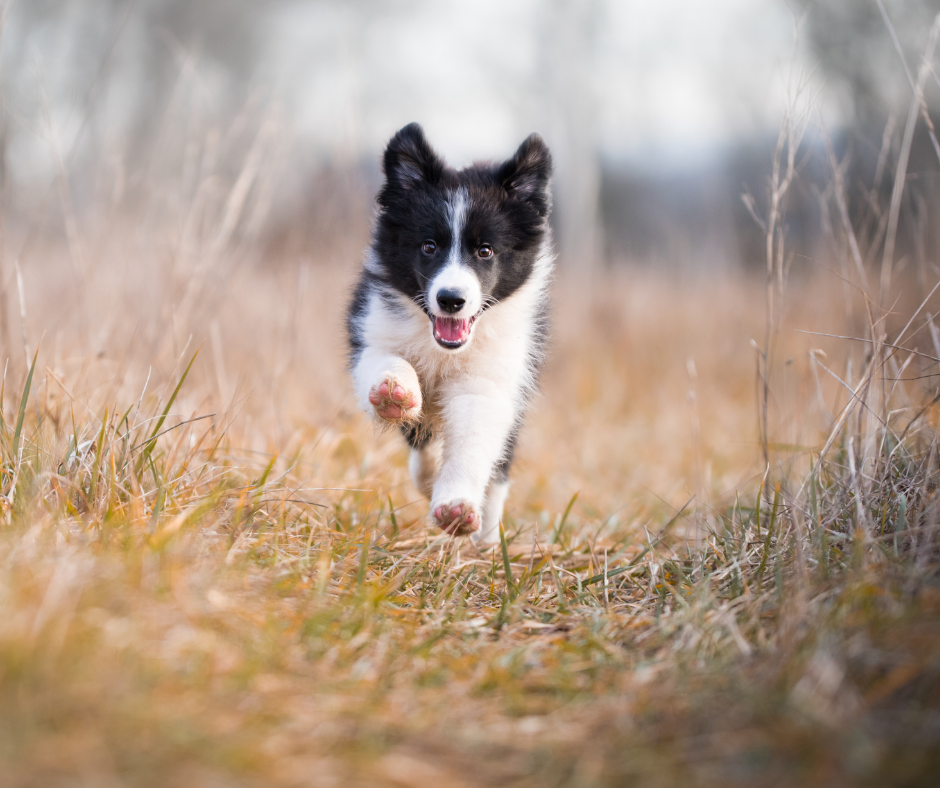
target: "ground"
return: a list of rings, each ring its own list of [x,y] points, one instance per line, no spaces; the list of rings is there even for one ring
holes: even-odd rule
[[[342,348],[342,311],[354,271],[343,259],[260,262],[248,256],[205,260],[148,246],[150,256],[126,240],[101,243],[100,264],[75,286],[62,249],[39,250],[24,275],[23,334],[4,337],[10,356],[2,403],[3,524],[0,528],[0,762],[7,785],[364,785],[929,785],[940,767],[940,582],[937,577],[937,414],[929,359],[878,348],[876,368],[866,344],[799,332],[864,337],[865,305],[824,268],[792,273],[771,359],[760,361],[768,326],[764,278],[732,272],[663,273],[625,265],[594,273],[591,285],[563,272],[555,285],[552,355],[521,440],[500,548],[484,554],[428,525],[427,506],[409,481],[404,443],[356,411]],[[890,331],[896,335],[924,293],[901,276]],[[885,382],[889,430],[869,425],[874,384]],[[769,370],[772,394],[765,429],[759,405],[762,370]],[[924,329],[907,347],[937,356]]]

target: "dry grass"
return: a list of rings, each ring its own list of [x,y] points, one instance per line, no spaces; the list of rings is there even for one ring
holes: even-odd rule
[[[4,505],[0,542],[0,760],[4,785],[503,785],[926,784],[940,765],[940,585],[937,581],[937,405],[929,404],[937,378],[892,382],[936,372],[930,359],[899,353],[879,367],[864,344],[797,333],[796,328],[863,337],[865,304],[857,295],[848,317],[841,282],[819,270],[789,284],[773,367],[769,470],[760,458],[754,348],[765,328],[764,283],[733,276],[664,276],[622,268],[603,276],[589,293],[558,282],[554,349],[537,406],[524,434],[501,549],[485,555],[433,532],[407,475],[403,446],[355,413],[344,370],[340,319],[361,233],[317,261],[274,261],[163,244],[151,231],[115,234],[109,229],[83,239],[93,264],[76,283],[67,253],[54,244],[32,249],[24,273],[25,339],[30,351],[43,339],[28,387],[19,336],[10,343],[0,436]],[[888,380],[889,431],[859,416],[867,411],[810,356],[850,384]],[[895,336],[919,302],[918,287],[903,281],[888,335]],[[846,405],[850,413],[820,465],[819,452]],[[924,320],[911,347],[937,356]]]
[[[55,190],[68,232],[58,239],[44,213],[6,221],[1,296],[5,374],[0,406],[0,784],[16,786],[440,785],[930,785],[940,765],[940,594],[938,547],[937,298],[922,305],[929,265],[906,277],[898,260],[871,271],[898,217],[872,202],[852,229],[838,163],[822,204],[834,218],[828,267],[792,259],[784,249],[786,203],[804,123],[789,121],[781,134],[766,218],[766,276],[641,271],[625,266],[596,275],[589,290],[561,276],[555,292],[555,339],[540,398],[523,434],[501,547],[485,555],[435,532],[407,475],[403,442],[356,414],[345,370],[342,328],[345,299],[368,233],[362,184],[336,185],[317,202],[306,237],[321,240],[308,257],[257,251],[277,177],[274,122],[245,114],[224,133],[176,140],[169,114],[162,161],[151,162],[135,187],[105,189],[76,215],[63,172]]]

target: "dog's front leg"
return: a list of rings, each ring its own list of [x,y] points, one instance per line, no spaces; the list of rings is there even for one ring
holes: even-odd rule
[[[354,365],[353,376],[360,407],[367,412],[372,411],[380,418],[387,421],[416,421],[421,415],[422,395],[418,377],[413,367],[403,358],[370,348],[365,348]]]
[[[443,454],[440,473],[433,489],[431,515],[436,524],[444,530],[455,535],[470,534],[480,529],[487,487],[493,474],[494,468],[504,452],[507,438],[515,420],[515,408],[511,398],[494,383],[484,380],[460,381],[459,388],[452,384],[443,404]]]

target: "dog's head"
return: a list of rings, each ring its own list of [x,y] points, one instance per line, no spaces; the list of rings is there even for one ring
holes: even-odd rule
[[[549,184],[552,166],[549,150],[537,133],[528,137],[510,159],[500,164],[476,164],[459,172],[449,168],[429,145],[420,126],[414,122],[397,132],[384,153],[385,182],[377,198],[380,210],[376,225],[374,249],[383,279],[420,305],[430,319],[433,336],[440,347],[452,351],[466,346],[472,339],[474,324],[490,306],[508,298],[529,279],[546,237],[551,201]]]

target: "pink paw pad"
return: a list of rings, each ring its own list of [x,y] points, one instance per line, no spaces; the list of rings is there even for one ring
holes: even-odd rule
[[[369,394],[369,400],[380,417],[387,420],[400,420],[412,416],[408,412],[417,406],[417,397],[414,393],[407,390],[401,383],[390,378],[372,388]]]
[[[433,516],[436,524],[445,532],[455,536],[471,534],[479,529],[479,518],[473,506],[464,502],[458,502],[437,506],[433,511]]]

